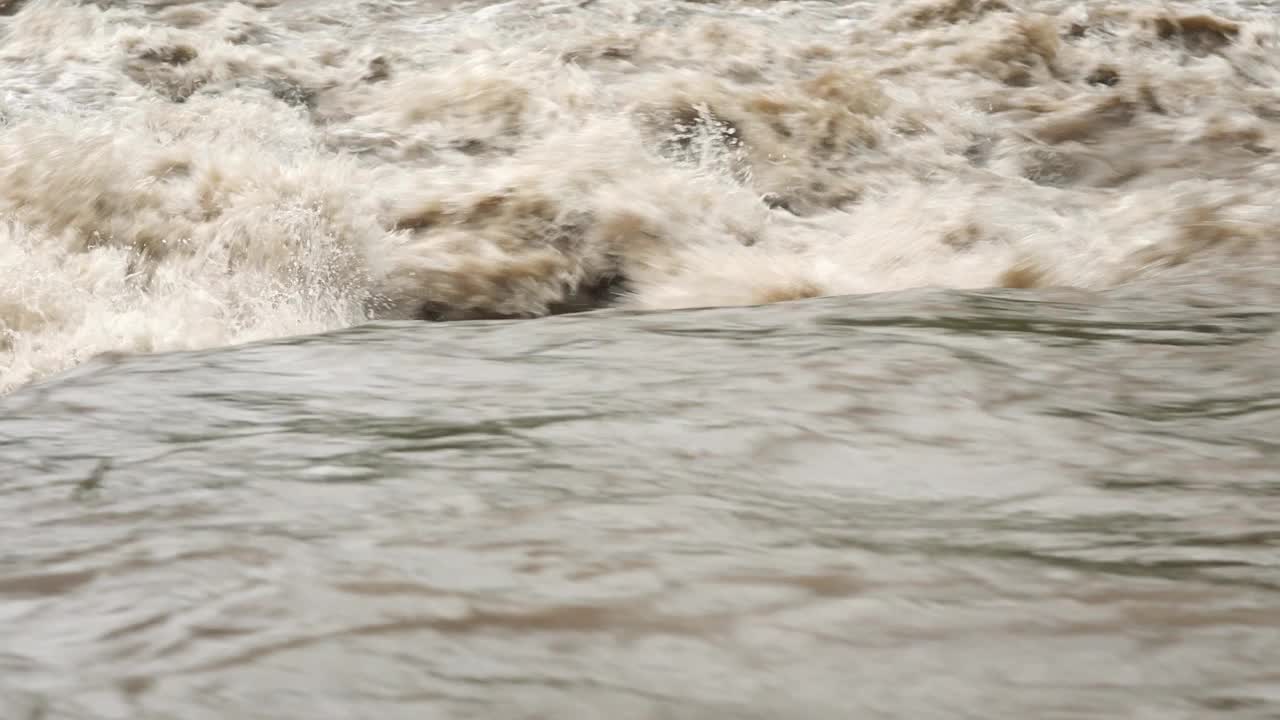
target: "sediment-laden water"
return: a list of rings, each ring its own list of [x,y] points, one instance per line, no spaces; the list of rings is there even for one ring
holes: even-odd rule
[[[636,718],[1275,717],[1280,707],[1280,183],[1280,24],[1268,4],[958,0],[923,2],[208,2],[11,0],[0,6],[0,718]]]

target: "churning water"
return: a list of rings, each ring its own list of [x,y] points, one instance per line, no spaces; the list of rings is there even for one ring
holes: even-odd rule
[[[1280,698],[1280,21],[1266,3],[967,0],[895,2],[572,2],[0,0],[0,718],[335,718],[1278,718]]]

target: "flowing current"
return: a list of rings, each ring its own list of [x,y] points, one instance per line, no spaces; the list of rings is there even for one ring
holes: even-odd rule
[[[1257,1],[990,0],[452,2],[448,0],[0,0],[0,719],[754,718],[1280,718],[1280,8]]]

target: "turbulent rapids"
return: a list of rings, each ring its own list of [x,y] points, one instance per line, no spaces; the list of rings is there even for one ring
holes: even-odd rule
[[[1022,718],[1280,719],[1280,0],[509,0],[0,0],[0,720],[760,720]]]
[[[8,390],[100,354],[208,347],[350,326],[371,319],[523,318],[609,306],[650,309],[752,304],[927,286],[1104,289],[1172,273],[1274,263],[1276,252],[1280,83],[1277,24],[1270,10],[1218,4],[961,0],[871,3],[578,1],[565,3],[247,2],[8,0],[0,11],[0,390]]]

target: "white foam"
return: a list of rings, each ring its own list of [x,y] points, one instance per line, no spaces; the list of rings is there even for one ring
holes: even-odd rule
[[[1193,265],[1272,262],[1280,213],[1268,199],[1277,191],[1277,21],[1220,5],[1035,2],[786,3],[682,4],[629,0],[565,4],[239,3],[82,5],[66,0],[33,0],[4,23],[0,59],[0,393],[103,353],[199,348],[347,326],[374,316],[413,317],[426,302],[466,316],[532,316],[555,310],[608,276],[626,278],[621,304],[648,309],[754,303],[915,287],[1062,286],[1105,288]]]

